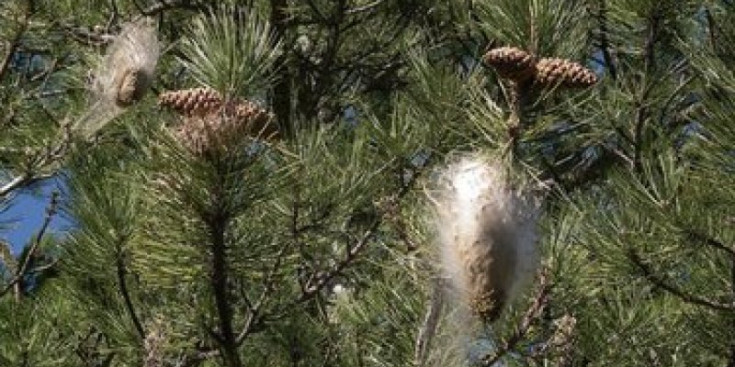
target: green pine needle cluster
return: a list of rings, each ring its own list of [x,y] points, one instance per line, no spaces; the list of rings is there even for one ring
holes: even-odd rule
[[[0,366],[122,367],[369,366],[735,366],[735,124],[735,8],[730,1],[489,0],[485,1],[279,0],[226,1],[216,7],[205,1],[76,1],[7,0],[0,9]],[[493,158],[509,175],[510,186],[527,190],[540,204],[539,232],[540,268],[527,288],[490,324],[473,317],[441,267],[435,208],[438,182],[446,165],[469,153]],[[150,91],[90,137],[77,136],[69,124],[88,113],[93,60],[103,55],[125,25],[142,17],[155,18],[161,54]],[[546,87],[510,80],[481,60],[487,50],[506,46],[575,63],[597,76],[597,83],[587,88]],[[217,127],[250,123],[229,101],[256,101],[280,129],[278,138],[265,140],[251,134],[233,137]],[[47,202],[45,211],[11,218],[6,209],[22,207],[29,194]],[[201,137],[228,145],[209,154],[194,154],[185,140]],[[28,218],[42,219],[28,238],[10,243],[12,227]],[[190,94],[193,88],[212,88],[224,96],[220,105],[205,105]],[[159,106],[155,98],[165,91],[178,106],[177,114]],[[52,182],[61,183],[51,198],[40,195]],[[73,222],[69,228],[56,227],[63,217]]]

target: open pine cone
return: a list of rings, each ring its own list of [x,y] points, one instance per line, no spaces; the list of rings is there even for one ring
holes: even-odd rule
[[[278,126],[273,120],[273,114],[250,101],[239,99],[225,101],[218,92],[210,88],[193,88],[162,93],[159,97],[159,104],[171,108],[184,116],[183,123],[177,128],[176,133],[181,142],[195,154],[200,155],[230,149],[247,136],[268,139],[278,138]]]
[[[492,49],[485,53],[482,59],[484,63],[494,68],[501,77],[510,79],[520,83],[533,77],[535,71],[536,61],[535,56],[519,48],[513,47],[501,47]]]
[[[219,93],[213,89],[209,88],[194,88],[189,89],[164,92],[159,97],[159,105],[168,107],[185,116],[204,116],[220,108],[223,103],[223,99]]]

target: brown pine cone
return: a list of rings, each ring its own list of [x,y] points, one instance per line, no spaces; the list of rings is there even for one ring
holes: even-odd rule
[[[274,115],[256,104],[249,101],[240,101],[235,106],[235,116],[240,120],[248,134],[249,135],[269,139],[278,137],[278,127],[273,120],[274,120]]]
[[[535,56],[519,48],[513,47],[502,47],[489,50],[482,58],[484,63],[494,68],[501,77],[511,79],[517,82],[521,82],[529,79],[534,75],[536,60]]]
[[[176,134],[182,143],[195,155],[205,155],[211,153],[226,151],[234,147],[247,136],[266,139],[277,138],[278,132],[277,126],[273,121],[273,115],[252,102],[248,101],[233,101],[204,115],[189,115],[178,129]]]
[[[221,96],[216,90],[209,88],[194,88],[190,89],[171,91],[162,93],[159,97],[159,105],[169,107],[181,114],[185,116],[204,116],[217,110],[222,106],[223,100]]]
[[[554,58],[542,58],[537,62],[536,69],[535,81],[538,85],[549,87],[559,85],[568,88],[585,87],[589,87],[597,82],[597,77],[594,72],[578,63],[566,59]]]

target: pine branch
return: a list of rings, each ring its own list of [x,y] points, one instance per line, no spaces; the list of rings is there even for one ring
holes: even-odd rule
[[[127,285],[126,276],[127,271],[124,262],[122,251],[122,246],[118,246],[116,257],[116,272],[121,294],[123,298],[127,311],[141,340],[145,339],[145,331],[138,317],[131,299]]]
[[[613,80],[617,80],[617,67],[611,55],[611,46],[608,37],[609,30],[608,29],[607,4],[606,0],[599,0],[599,10],[595,17],[598,21],[599,33],[599,47],[603,55],[604,65],[608,70]]]
[[[281,128],[285,130],[283,136],[287,137],[293,134],[293,128],[291,100],[292,94],[292,76],[286,65],[287,59],[287,55],[284,51],[276,61],[276,65],[280,65],[280,76],[273,87],[273,110],[277,117]],[[270,0],[271,9],[270,18],[270,23],[273,28],[274,36],[276,42],[282,42],[286,37],[288,17],[287,10],[288,3],[287,0]]]
[[[309,279],[297,303],[301,303],[311,299],[319,292],[333,279],[339,275],[355,261],[375,234],[382,221],[376,218],[357,242],[350,247],[342,260],[338,262],[328,270],[324,272],[317,272]]]
[[[383,213],[375,219],[357,242],[350,247],[342,260],[338,262],[328,270],[313,274],[305,286],[301,296],[296,302],[299,303],[306,301],[314,297],[320,291],[334,278],[342,274],[345,269],[355,261],[376,233],[378,229],[385,219],[386,213]],[[426,169],[426,164],[423,169],[416,171],[407,182],[403,183],[399,191],[387,200],[387,206],[397,206],[403,197],[408,194],[416,181]]]
[[[735,261],[735,245],[728,246],[721,242],[703,233],[698,232],[694,230],[684,230],[685,234],[692,240],[704,243],[708,246],[726,253]]]
[[[233,311],[230,303],[228,286],[229,280],[229,270],[227,262],[227,246],[225,238],[225,233],[231,218],[227,208],[225,194],[226,190],[224,181],[226,173],[219,167],[218,182],[214,186],[212,211],[205,220],[209,230],[211,255],[211,267],[210,282],[214,295],[219,324],[217,333],[213,333],[222,348],[222,356],[226,367],[241,367],[242,363],[238,351],[238,345],[233,328]]]
[[[262,319],[260,316],[260,310],[265,302],[272,293],[274,285],[276,272],[280,269],[282,261],[287,252],[290,247],[290,243],[284,243],[276,256],[276,260],[263,281],[263,289],[258,299],[255,303],[248,302],[248,315],[245,324],[236,339],[236,343],[239,347],[251,333],[256,326],[262,324]],[[243,298],[247,301],[247,296]]]
[[[358,256],[367,245],[383,221],[381,216],[373,222],[360,239],[350,249],[343,260],[334,265],[330,270],[313,274],[302,291],[301,295],[292,302],[271,312],[262,313],[261,309],[267,298],[271,294],[275,273],[280,266],[280,262],[289,247],[285,246],[280,249],[273,267],[269,272],[264,281],[264,288],[258,300],[254,303],[247,301],[247,297],[245,297],[249,309],[249,313],[243,326],[234,341],[234,348],[239,347],[253,332],[261,330],[261,327],[271,320],[275,320],[287,313],[294,307],[313,298],[334,278],[338,276],[356,260]],[[202,361],[221,356],[222,352],[212,348],[203,348],[196,353],[187,357],[182,366],[190,367],[199,365]],[[394,205],[409,192],[423,170],[416,172],[409,181],[405,182],[400,189],[390,200]],[[296,228],[298,233],[304,228]]]
[[[55,146],[48,146],[36,153],[22,173],[12,179],[0,188],[0,200],[4,199],[12,192],[16,190],[27,186],[39,181],[50,178],[56,175],[56,172],[48,173],[40,173],[39,170],[60,160],[65,156],[67,151],[71,144],[71,136],[68,123],[61,123],[62,137],[60,142]]]
[[[37,252],[53,218],[57,212],[59,193],[55,191],[52,195],[41,226],[37,234],[33,243],[27,253],[21,264],[16,270],[14,277],[10,281],[0,292],[0,299],[11,289],[15,289],[15,296],[17,301],[20,301],[23,279],[29,269],[30,264]]]
[[[10,41],[6,42],[6,46],[7,50],[5,55],[0,60],[0,81],[2,81],[7,73],[12,59],[20,45],[20,42],[28,27],[30,19],[35,9],[35,1],[29,1],[27,5],[24,13],[20,22],[20,27],[14,34]]]
[[[634,249],[630,249],[627,253],[628,259],[641,271],[642,275],[654,285],[666,291],[687,303],[705,307],[717,311],[726,311],[730,312],[735,311],[735,301],[731,303],[726,303],[720,302],[703,297],[691,294],[669,283],[665,279],[654,272],[650,265],[648,265]]]

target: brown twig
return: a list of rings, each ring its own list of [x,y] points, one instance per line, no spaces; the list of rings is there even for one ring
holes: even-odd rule
[[[40,151],[36,152],[22,173],[12,179],[0,188],[0,200],[5,199],[11,192],[41,180],[53,177],[57,173],[37,173],[40,168],[55,162],[61,159],[65,155],[67,150],[71,144],[71,137],[68,124],[61,127],[62,131],[61,142],[54,146],[49,145],[40,149]]]
[[[379,227],[384,221],[386,213],[381,213],[371,224],[356,243],[351,246],[346,253],[344,258],[331,267],[329,270],[315,273],[307,282],[305,288],[297,302],[300,303],[309,300],[329,283],[333,279],[342,273],[358,256],[364,249],[376,233]],[[420,176],[423,170],[419,170],[413,174],[408,182],[405,182],[397,193],[388,199],[388,205],[397,206],[400,201],[405,195],[409,193],[413,185]]]
[[[529,82],[522,82],[510,81],[509,99],[510,111],[508,122],[509,147],[510,152],[514,152],[521,137],[523,129],[527,127],[528,123],[525,118],[525,111],[530,98],[531,86]]]
[[[110,43],[115,39],[114,35],[92,31],[86,29],[81,27],[77,27],[69,25],[61,25],[62,29],[77,42],[87,46],[91,46],[100,47],[106,45]]]
[[[35,238],[35,239],[21,264],[16,270],[14,277],[10,281],[0,292],[0,298],[12,289],[15,289],[15,294],[16,300],[19,300],[22,291],[21,287],[15,287],[18,285],[22,285],[23,279],[29,269],[31,261],[37,252],[53,218],[57,212],[59,193],[55,191],[52,195],[44,217],[44,220]]]
[[[284,243],[276,256],[276,260],[263,281],[263,288],[258,300],[254,303],[248,302],[248,315],[245,323],[236,339],[236,343],[238,346],[242,344],[250,333],[253,331],[254,326],[260,324],[260,310],[268,297],[272,292],[275,281],[275,275],[281,267],[281,263],[288,250],[290,247],[290,243]]]

